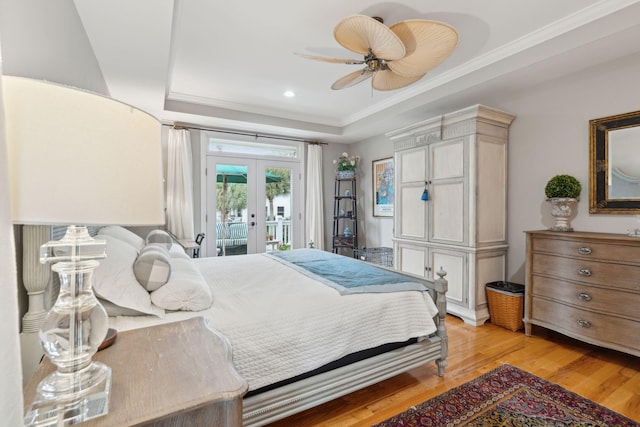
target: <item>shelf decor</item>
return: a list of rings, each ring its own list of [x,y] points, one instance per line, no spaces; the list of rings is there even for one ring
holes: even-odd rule
[[[358,249],[357,196],[357,181],[355,176],[349,179],[341,179],[338,173],[335,178],[334,199],[333,232],[333,253],[353,253],[354,249]],[[347,153],[343,153],[346,158]]]
[[[333,160],[333,164],[336,165],[336,174],[337,178],[342,179],[352,179],[355,175],[355,174],[360,158],[359,156],[350,156],[347,152],[343,152],[337,160]]]
[[[374,196],[373,203],[373,216],[386,217],[393,217],[394,211],[394,166],[393,157],[372,161],[373,192]]]

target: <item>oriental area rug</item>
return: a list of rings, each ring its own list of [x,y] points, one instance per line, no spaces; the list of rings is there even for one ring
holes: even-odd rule
[[[505,364],[475,379],[420,404],[375,426],[378,427],[404,426],[437,427],[536,427],[540,426],[551,427],[585,427],[589,426],[598,427],[640,427],[639,423],[552,383],[510,365]]]

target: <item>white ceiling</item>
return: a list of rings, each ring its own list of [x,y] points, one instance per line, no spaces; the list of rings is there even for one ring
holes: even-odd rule
[[[296,0],[247,1],[199,0],[74,0],[112,96],[150,112],[166,123],[181,122],[195,125],[306,138],[332,142],[354,142],[453,109],[477,103],[491,103],[495,106],[520,90],[592,66],[640,51],[640,0],[404,0],[396,2],[379,2],[368,0],[326,0],[313,2]],[[298,57],[295,53],[362,59],[341,47],[333,38],[333,28],[342,18],[353,14],[380,16],[389,25],[402,20],[416,18],[440,20],[454,26],[461,36],[458,48],[445,62],[410,87],[388,92],[372,91],[369,81],[340,91],[330,90],[332,82],[360,66],[325,63]],[[284,90],[292,90],[298,95],[294,98],[283,97]]]

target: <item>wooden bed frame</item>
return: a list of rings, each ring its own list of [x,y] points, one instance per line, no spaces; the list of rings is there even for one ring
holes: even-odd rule
[[[379,382],[435,360],[439,376],[443,376],[447,364],[448,340],[445,326],[447,282],[445,278],[446,272],[439,270],[437,279],[430,280],[407,273],[402,273],[423,284],[428,290],[438,310],[438,314],[434,318],[437,329],[431,336],[418,338],[418,342],[365,359],[276,388],[248,396],[243,399],[243,426],[248,427],[261,426],[287,417]],[[47,290],[51,281],[48,273],[49,267],[41,265],[33,254],[37,254],[36,248],[56,235],[48,227],[38,226],[28,226],[24,236],[25,256],[30,253],[30,258],[23,260],[23,271],[26,286],[30,295],[30,304],[28,318],[33,313],[39,318],[44,316],[52,301],[44,303],[42,293],[56,292]],[[23,327],[23,365],[28,367],[22,372],[27,379],[35,369],[43,353],[38,344],[37,335],[40,322],[35,322],[28,328]],[[389,268],[377,266],[392,271],[399,272]]]

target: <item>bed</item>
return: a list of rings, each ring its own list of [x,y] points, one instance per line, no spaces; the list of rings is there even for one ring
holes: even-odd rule
[[[102,261],[94,276],[94,289],[110,316],[110,326],[121,331],[204,316],[211,327],[222,332],[231,343],[235,369],[249,383],[249,391],[243,400],[243,421],[245,426],[260,426],[334,399],[431,361],[436,363],[439,375],[443,376],[447,354],[447,338],[445,324],[447,282],[442,271],[435,282],[407,275],[350,258],[314,249],[301,249],[279,253],[191,259],[178,247],[158,232],[144,240],[119,227],[105,227],[96,236],[107,241],[107,258]]]

